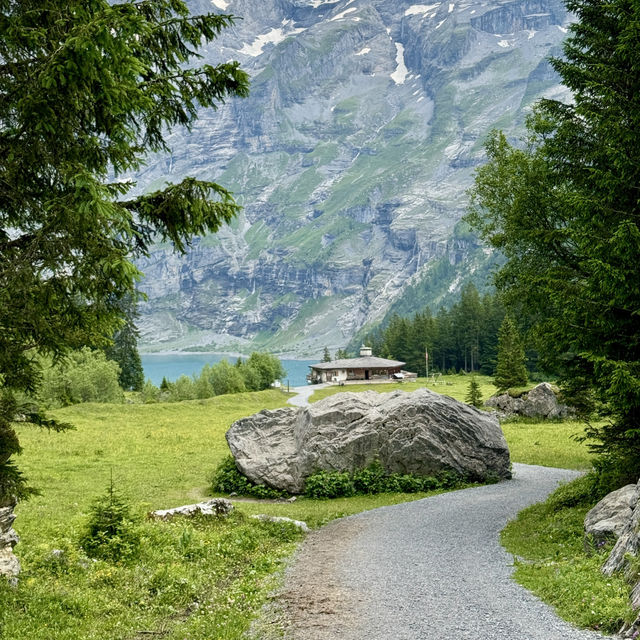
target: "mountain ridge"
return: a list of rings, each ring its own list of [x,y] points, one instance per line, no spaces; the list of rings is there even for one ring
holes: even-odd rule
[[[215,180],[233,191],[244,210],[235,222],[215,236],[196,239],[185,257],[173,255],[169,246],[159,245],[137,264],[146,275],[141,287],[150,298],[141,308],[141,346],[144,351],[188,348],[241,351],[262,348],[288,355],[315,356],[325,347],[342,347],[358,332],[375,325],[411,287],[428,280],[439,262],[448,261],[453,267],[427,301],[435,307],[473,275],[486,272],[488,253],[473,237],[456,237],[454,230],[466,208],[466,191],[483,156],[482,142],[493,127],[503,128],[512,140],[520,135],[529,105],[542,95],[565,95],[545,57],[559,50],[570,16],[557,0],[416,3],[387,0],[265,0],[258,5],[244,0],[193,1],[188,4],[195,14],[213,9],[243,17],[203,52],[206,63],[238,59],[252,77],[251,97],[223,105],[218,111],[204,110],[192,133],[174,132],[168,137],[173,154],[151,158],[146,169],[136,177],[140,188],[151,189],[187,175]]]

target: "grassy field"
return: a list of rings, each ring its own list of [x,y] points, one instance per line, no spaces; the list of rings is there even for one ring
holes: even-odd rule
[[[561,487],[544,503],[534,505],[521,512],[502,532],[501,540],[506,549],[515,556],[515,579],[555,608],[559,615],[579,626],[592,628],[607,633],[616,633],[625,621],[632,621],[635,617],[630,607],[629,586],[622,575],[604,576],[600,570],[611,545],[598,550],[585,550],[583,540],[583,525],[585,514],[594,503],[593,490],[588,475]]]
[[[430,379],[418,378],[414,381],[407,381],[386,383],[364,384],[348,384],[344,386],[336,386],[324,387],[316,390],[310,398],[310,402],[315,402],[329,396],[346,391],[351,392],[356,392],[368,390],[373,390],[380,393],[389,392],[397,390],[410,391],[425,387],[431,390],[454,398],[463,401],[468,392],[471,376],[459,375],[449,375],[439,378],[438,384],[434,384]],[[475,377],[480,386],[482,397],[486,399],[497,392],[491,377],[478,375]]]
[[[267,597],[278,569],[296,545],[300,535],[289,526],[260,523],[246,516],[257,513],[283,515],[319,526],[331,519],[384,505],[420,498],[427,494],[388,494],[319,501],[299,498],[295,503],[239,503],[231,520],[155,523],[142,519],[146,511],[199,501],[208,495],[208,476],[228,452],[223,433],[234,420],[262,409],[283,406],[288,396],[278,390],[218,397],[207,400],[167,404],[79,405],[54,412],[57,418],[73,423],[77,430],[55,435],[19,424],[24,452],[19,462],[32,484],[41,490],[42,495],[18,506],[16,528],[23,539],[16,549],[24,569],[17,589],[0,586],[0,638],[56,640],[139,638],[162,634],[162,638],[200,640],[241,638],[251,618]],[[135,559],[114,564],[101,560],[89,562],[77,546],[94,498],[104,494],[112,476],[116,488],[127,498],[138,518],[141,547]],[[568,437],[581,429],[577,423],[511,423],[503,427],[515,461],[585,469],[590,463],[584,447]],[[462,399],[466,395],[469,377],[452,376],[432,389]],[[408,391],[420,386],[419,382],[374,386],[376,391],[401,388]],[[478,377],[484,398],[493,393],[491,379]],[[341,391],[345,387],[323,390],[323,394]]]

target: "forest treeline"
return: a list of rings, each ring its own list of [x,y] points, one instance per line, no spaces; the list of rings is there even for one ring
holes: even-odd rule
[[[371,346],[375,355],[404,361],[408,370],[425,376],[425,349],[429,353],[429,372],[451,373],[476,371],[488,375],[493,375],[496,368],[498,349],[498,333],[505,316],[505,310],[497,295],[488,293],[481,296],[473,284],[469,283],[462,288],[458,302],[448,309],[443,307],[434,315],[429,307],[411,317],[392,316],[388,324],[366,335],[365,342]],[[533,357],[528,360],[530,365],[535,361]]]

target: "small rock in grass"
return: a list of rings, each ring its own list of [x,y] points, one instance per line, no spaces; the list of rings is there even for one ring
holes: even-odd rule
[[[152,511],[148,516],[153,519],[168,520],[176,516],[193,517],[197,515],[216,516],[228,516],[234,508],[232,502],[224,498],[214,498],[205,502],[177,507],[172,509]]]
[[[265,514],[258,514],[256,515],[252,515],[251,518],[256,519],[263,521],[276,522],[274,523],[283,522],[290,523],[307,534],[310,530],[307,524],[304,522],[285,517],[272,516]]]

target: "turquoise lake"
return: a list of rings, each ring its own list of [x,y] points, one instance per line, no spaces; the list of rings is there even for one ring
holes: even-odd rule
[[[234,364],[238,357],[226,354],[213,354],[195,353],[193,354],[141,354],[141,358],[145,377],[151,380],[155,385],[159,385],[165,376],[169,381],[174,381],[182,375],[190,376],[199,373],[205,364],[214,364],[224,359]],[[281,360],[287,375],[281,380],[286,387],[288,382],[291,387],[307,385],[306,376],[309,372],[309,364],[315,364],[318,360],[286,360]]]

